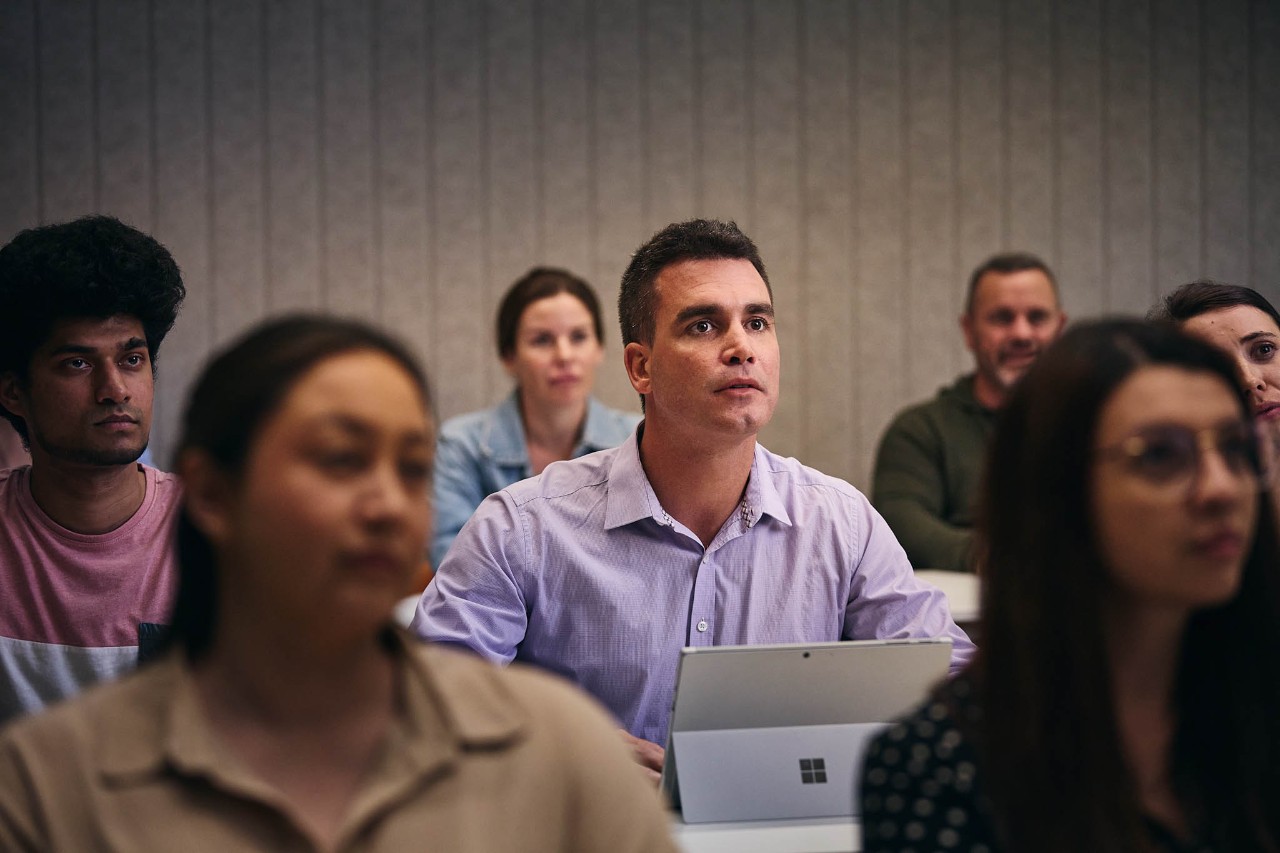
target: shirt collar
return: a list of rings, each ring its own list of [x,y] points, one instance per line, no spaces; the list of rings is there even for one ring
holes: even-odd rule
[[[396,627],[393,642],[401,667],[404,712],[394,723],[379,776],[367,794],[376,795],[378,790],[435,772],[453,763],[461,752],[473,748],[494,748],[522,738],[528,715],[502,683],[495,670],[474,666],[467,656],[441,649],[424,655],[418,642]],[[105,780],[124,786],[144,782],[170,766],[184,774],[218,779],[223,785],[271,802],[279,796],[231,757],[208,726],[184,651],[175,650],[134,677],[146,680],[133,692],[134,701],[120,704],[103,723],[97,763]]]
[[[499,465],[527,468],[529,464],[527,447],[520,414],[518,392],[513,390],[494,410],[482,440],[483,450]]]
[[[639,439],[643,432],[643,421],[618,449],[611,464],[604,526],[606,530],[626,525],[650,517],[657,523],[665,526],[670,523],[645,473],[639,455]],[[752,528],[765,514],[789,526],[792,522],[770,474],[769,453],[757,443],[755,447],[752,466],[745,492],[743,507],[747,527]]]
[[[519,407],[518,388],[506,397],[495,409],[482,441],[483,449],[498,465],[529,468],[528,450]],[[582,437],[574,451],[575,457],[616,446],[616,430],[612,424],[609,409],[593,397],[589,397]]]

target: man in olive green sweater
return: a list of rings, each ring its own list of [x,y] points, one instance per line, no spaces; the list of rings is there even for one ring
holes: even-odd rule
[[[976,370],[939,391],[935,399],[909,407],[898,414],[887,430],[877,453],[872,494],[872,502],[888,522],[916,569],[972,570],[969,540],[985,451],[997,409],[1040,352],[1059,335],[1067,319],[1059,304],[1054,276],[1041,259],[1026,253],[1007,253],[991,257],[970,276],[965,313],[959,318],[966,345],[974,357]]]

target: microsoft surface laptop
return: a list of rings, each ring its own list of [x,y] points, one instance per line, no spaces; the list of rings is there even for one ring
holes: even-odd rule
[[[952,643],[944,638],[750,646],[686,648],[681,652],[662,786],[687,823],[854,815],[857,780],[866,743],[889,722],[922,701],[933,683],[947,674]]]

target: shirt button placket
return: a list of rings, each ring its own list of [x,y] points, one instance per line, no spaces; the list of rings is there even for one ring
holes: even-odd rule
[[[714,618],[715,586],[714,570],[710,565],[710,556],[705,552],[699,562],[695,583],[692,616],[696,620],[693,625],[694,630],[688,641],[691,646],[708,646],[713,644],[710,634],[711,622]]]

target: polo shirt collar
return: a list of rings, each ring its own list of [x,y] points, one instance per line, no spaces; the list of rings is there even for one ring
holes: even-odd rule
[[[486,668],[450,665],[450,652],[439,650],[431,660],[417,649],[418,643],[396,627],[393,640],[401,665],[401,693],[405,711],[393,724],[377,778],[361,798],[377,797],[423,776],[432,775],[453,763],[461,752],[475,748],[495,748],[521,739],[529,717],[495,674]],[[208,725],[184,651],[176,650],[134,677],[144,680],[134,692],[134,700],[104,719],[98,750],[99,770],[108,782],[124,786],[144,782],[171,766],[181,773],[218,780],[223,786],[271,803],[279,797],[271,788],[255,778],[227,752]]]

